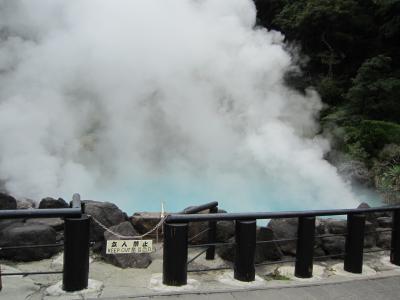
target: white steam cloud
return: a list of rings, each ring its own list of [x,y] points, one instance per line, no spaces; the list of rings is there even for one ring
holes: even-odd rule
[[[283,38],[280,33],[254,27],[256,11],[251,0],[24,0],[0,0],[0,178],[9,192],[17,196],[38,199],[47,195],[68,197],[79,191],[83,196],[112,201],[132,210],[159,207],[159,201],[167,199],[167,208],[174,210],[198,202],[217,200],[228,209],[264,210],[285,208],[354,207],[357,202],[348,187],[338,176],[335,168],[322,158],[330,146],[324,138],[314,137],[318,129],[315,119],[321,108],[321,101],[313,90],[304,96],[286,87],[283,81],[284,73],[293,67],[290,55],[284,49]]]

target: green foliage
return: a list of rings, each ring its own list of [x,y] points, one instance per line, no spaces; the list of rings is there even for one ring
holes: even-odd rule
[[[321,96],[325,103],[332,105],[336,105],[342,102],[343,100],[344,89],[342,87],[339,81],[332,79],[334,78],[328,77],[323,77],[319,82],[317,88],[317,90]]]
[[[377,29],[374,25],[373,18],[368,12],[368,4],[359,5],[361,4],[354,0],[298,0],[296,1],[285,1],[285,4],[281,10],[275,17],[271,24],[277,28],[283,31],[290,40],[299,41],[304,51],[311,59],[311,67],[329,76],[334,75],[334,69],[341,70],[335,66],[346,63],[348,58],[356,57],[353,50],[363,46],[365,51],[365,36],[376,34]],[[371,1],[364,0],[365,4]]]
[[[372,170],[374,174],[376,188],[381,192],[385,201],[390,204],[398,204],[400,200],[400,145],[393,144],[389,144],[384,147],[378,156],[379,160],[376,160],[374,166]]]
[[[378,158],[381,162],[382,163],[388,165],[393,165],[400,164],[400,145],[393,144],[389,144],[384,147],[380,153],[379,152]]]
[[[313,85],[320,94],[323,101],[327,106],[321,114],[321,124],[325,133],[333,137],[335,149],[344,152],[353,159],[361,160],[371,167],[377,187],[390,186],[397,182],[400,160],[388,159],[400,151],[400,128],[400,0],[254,0],[258,11],[258,25],[283,32],[288,42],[300,46],[301,55],[307,58],[307,65],[302,65],[302,78],[298,77],[300,73],[288,77],[287,84],[298,90],[304,90],[306,85]]]
[[[400,125],[394,123],[370,120],[364,120],[358,125],[345,127],[344,142],[345,146],[345,151],[354,156],[365,159],[371,157],[376,157],[380,151],[385,145],[393,143],[400,144]]]
[[[395,121],[400,119],[400,78],[396,78],[391,69],[391,58],[381,55],[379,55],[364,62],[357,72],[357,76],[353,80],[353,85],[349,90],[346,96],[350,103],[355,113],[361,114],[367,118],[382,120],[388,120]]]
[[[268,281],[275,280],[283,280],[287,281],[291,279],[290,278],[286,276],[281,274],[279,270],[279,268],[275,268],[274,271],[267,274],[263,277]]]
[[[381,181],[382,188],[386,189],[387,190],[391,190],[400,191],[400,165],[394,165],[390,167],[382,174]]]

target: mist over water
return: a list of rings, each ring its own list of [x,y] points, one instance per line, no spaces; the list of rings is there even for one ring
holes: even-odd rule
[[[311,88],[304,96],[284,85],[284,73],[295,67],[279,33],[255,27],[256,11],[251,0],[40,0],[0,0],[0,178],[9,192],[17,196],[38,199],[45,196],[68,198],[77,191],[86,199],[106,200],[114,202],[127,211],[159,210],[161,201],[165,201],[168,211],[179,210],[189,205],[218,200],[221,207],[231,211],[315,208],[355,207],[358,201],[348,186],[337,174],[337,170],[322,158],[329,149],[329,142],[317,135],[318,127],[316,120],[323,103]]]

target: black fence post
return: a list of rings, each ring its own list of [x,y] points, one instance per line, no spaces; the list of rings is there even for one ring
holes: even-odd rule
[[[344,270],[353,273],[357,273],[361,274],[362,272],[363,259],[364,237],[365,222],[366,218],[365,215],[359,214],[349,214],[347,217],[347,232],[345,248]]]
[[[393,212],[392,223],[392,227],[391,246],[390,261],[391,263],[396,265],[400,265],[400,210],[394,210]]]
[[[299,217],[298,228],[298,236],[296,254],[295,272],[295,276],[299,278],[311,278],[313,273],[313,258],[314,250],[315,228],[315,217]]]
[[[69,292],[77,291],[85,289],[88,287],[89,266],[89,251],[90,219],[84,214],[81,218],[66,218],[64,223],[64,256],[63,279],[63,290]]]
[[[188,245],[188,224],[184,223],[178,224],[164,223],[163,267],[163,284],[171,286],[181,286],[187,284],[187,267]]]
[[[235,232],[236,248],[234,264],[234,278],[241,281],[249,282],[255,280],[255,273],[254,260],[256,244],[256,223],[255,219],[250,221],[235,221]]]
[[[217,222],[215,221],[209,221],[208,242],[210,244],[214,243],[216,242],[216,238]],[[206,260],[214,260],[215,256],[215,246],[209,246],[206,252]],[[210,213],[217,213],[218,211],[218,207],[214,207],[210,209]]]

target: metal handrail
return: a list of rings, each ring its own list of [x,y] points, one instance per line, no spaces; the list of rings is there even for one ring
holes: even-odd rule
[[[167,217],[166,222],[171,223],[201,222],[206,221],[221,221],[244,220],[266,219],[285,218],[305,217],[328,216],[341,215],[370,213],[391,211],[396,210],[400,210],[400,205],[396,205],[394,206],[388,206],[369,208],[343,209],[320,210],[300,211],[265,212],[230,213],[199,214],[172,214]]]
[[[31,218],[62,218],[67,217],[78,218],[82,216],[82,208],[59,208],[57,209],[29,209],[7,210],[0,210],[0,219],[10,219]]]

